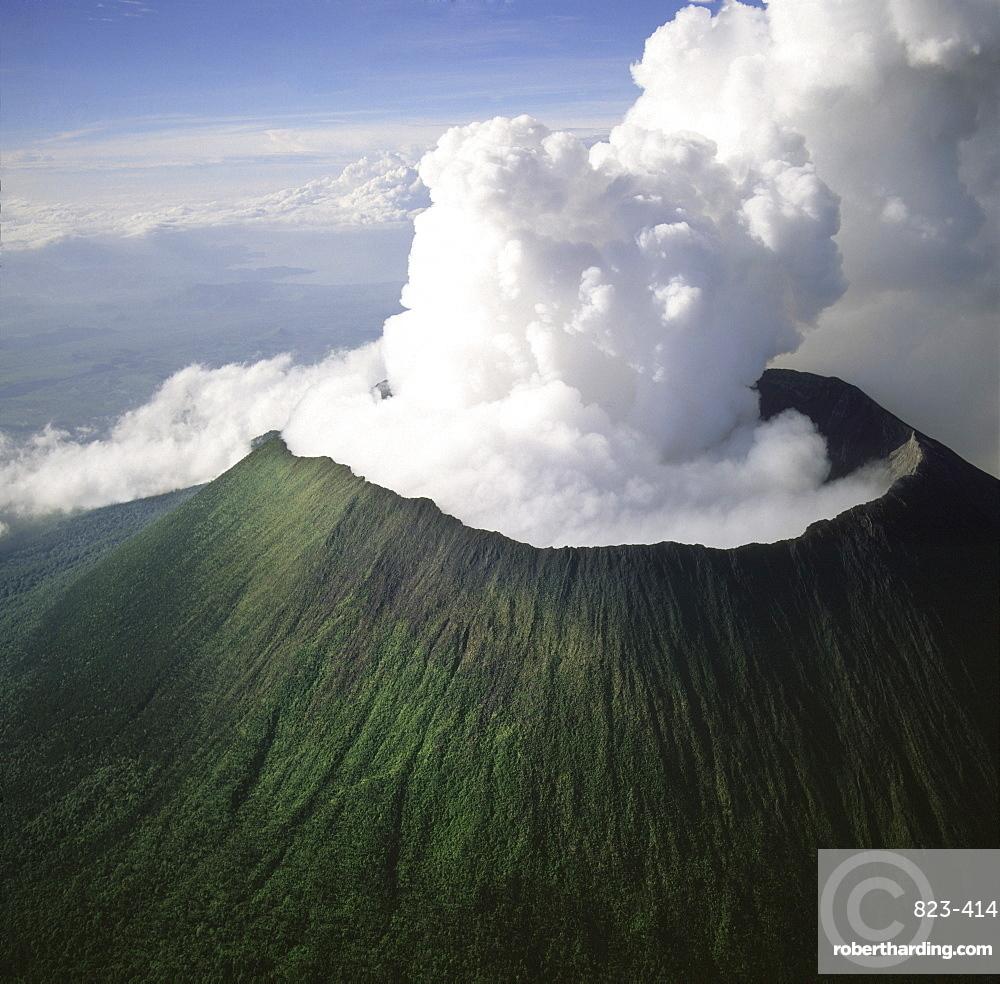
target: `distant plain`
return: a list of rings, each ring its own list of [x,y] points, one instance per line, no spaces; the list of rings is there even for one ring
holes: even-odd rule
[[[404,246],[381,267],[365,263],[364,250],[373,237],[330,237],[333,270],[325,270],[322,246],[295,256],[303,266],[273,260],[266,250],[230,245],[224,239],[163,234],[132,242],[70,241],[29,252],[6,254],[1,272],[4,304],[0,310],[0,432],[20,443],[49,424],[82,436],[102,436],[121,414],[146,402],[168,376],[192,362],[211,367],[292,353],[297,362],[315,362],[331,349],[352,348],[378,337],[384,319],[399,310],[398,298],[405,271],[405,236],[397,234]],[[353,263],[337,251],[354,252]]]

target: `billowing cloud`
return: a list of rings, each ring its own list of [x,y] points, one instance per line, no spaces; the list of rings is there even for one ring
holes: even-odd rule
[[[771,356],[796,346],[801,326],[841,294],[840,259],[831,239],[838,227],[838,202],[802,153],[754,163],[751,180],[722,163],[712,142],[692,132],[667,133],[623,125],[589,151],[578,139],[521,116],[450,130],[420,164],[433,206],[417,218],[403,313],[387,321],[380,349],[394,398],[375,404],[366,391],[330,377],[307,393],[284,431],[293,451],[346,461],[368,478],[410,494],[428,496],[465,521],[541,545],[682,539],[720,544],[795,535],[819,515],[830,515],[884,489],[881,473],[828,485],[824,443],[807,420],[793,413],[762,426],[751,386]]]
[[[5,248],[14,250],[38,248],[66,238],[78,236],[135,236],[166,229],[189,229],[248,224],[331,228],[408,222],[428,204],[427,195],[417,173],[415,162],[397,152],[364,157],[344,168],[337,176],[318,179],[294,188],[232,202],[217,202],[165,206],[145,211],[30,202],[15,197],[5,202],[3,210],[3,240]]]
[[[5,508],[29,510],[160,490],[204,479],[241,455],[251,434],[278,426],[296,453],[328,455],[405,495],[426,495],[463,521],[542,545],[675,539],[723,545],[797,535],[811,522],[881,493],[889,478],[878,468],[828,484],[824,443],[806,419],[793,413],[760,423],[751,385],[770,361],[829,329],[840,311],[881,310],[892,296],[910,312],[937,293],[968,298],[962,320],[982,331],[995,264],[996,104],[1000,6],[986,0],[959,6],[939,0],[773,0],[765,10],[728,2],[715,17],[705,7],[688,7],[651,37],[633,75],[643,92],[609,139],[591,146],[524,116],[450,129],[418,166],[432,205],[417,216],[402,313],[387,321],[381,343],[305,371],[286,364],[203,372],[167,398],[167,388],[105,441],[79,447],[62,435],[43,436],[4,467]],[[273,395],[263,402],[233,384],[227,420],[245,410],[249,420],[212,439],[213,383],[261,371],[274,375]],[[900,329],[878,362],[889,375],[909,341]],[[118,490],[94,491],[113,459]],[[370,387],[384,376],[394,396],[379,401]],[[60,479],[59,461],[72,461],[75,487]],[[159,452],[139,452],[150,433]]]
[[[782,363],[849,378],[918,426],[932,432],[988,468],[997,469],[997,422],[998,220],[1000,213],[1000,7],[996,0],[883,0],[879,2],[831,2],[827,0],[776,0],[760,11],[732,6],[713,19],[705,12],[685,11],[650,37],[635,75],[646,90],[627,116],[626,125],[701,132],[717,143],[720,157],[735,167],[769,153],[768,146],[802,144],[819,176],[840,198],[841,229],[837,236],[849,289],[841,301],[825,310],[797,355]]]
[[[252,438],[287,420],[301,395],[335,369],[330,362],[307,367],[293,365],[288,355],[246,366],[233,364],[212,371],[193,365],[173,375],[147,404],[122,416],[106,438],[83,443],[68,432],[47,428],[20,447],[7,440],[0,444],[1,508],[34,514],[70,508],[88,508],[138,498],[200,483],[219,474],[245,454]]]

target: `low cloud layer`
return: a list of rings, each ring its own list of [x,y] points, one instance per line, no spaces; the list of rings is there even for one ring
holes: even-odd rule
[[[114,501],[206,480],[239,458],[254,434],[280,427],[295,453],[330,456],[404,495],[426,495],[463,521],[540,545],[685,540],[722,546],[797,535],[811,522],[882,493],[889,478],[878,468],[829,484],[823,440],[800,414],[760,423],[751,385],[770,361],[797,348],[819,320],[823,329],[898,297],[901,310],[921,309],[939,295],[963,297],[963,330],[941,323],[937,337],[956,347],[985,332],[995,303],[997,166],[996,117],[1000,8],[990,0],[959,5],[937,0],[772,0],[766,11],[730,2],[714,17],[703,7],[686,8],[651,37],[633,75],[644,92],[608,140],[591,147],[524,116],[451,129],[418,166],[432,205],[417,216],[402,314],[388,320],[380,343],[306,369],[281,360],[213,371],[190,369],[170,380],[149,405],[124,418],[107,440],[82,445],[50,431],[26,447],[4,449],[1,508],[29,512]],[[886,376],[911,341],[900,326],[892,332],[897,350],[877,357]],[[309,213],[311,194],[298,202],[271,201],[270,210]],[[370,387],[386,377],[395,395],[379,401]]]
[[[321,178],[297,187],[238,201],[165,206],[154,209],[137,211],[126,208],[97,208],[81,205],[34,203],[14,197],[4,202],[3,243],[7,250],[36,249],[71,237],[140,236],[155,231],[212,228],[220,226],[266,224],[296,228],[311,227],[334,228],[408,222],[428,204],[427,193],[419,178],[415,162],[396,152],[364,157],[346,167],[335,177]]]
[[[289,355],[248,365],[230,365],[212,371],[193,365],[171,376],[147,405],[123,415],[105,439],[82,443],[68,432],[48,428],[20,447],[7,440],[1,443],[0,507],[31,515],[70,508],[87,508],[139,498],[204,482],[219,474],[244,455],[252,438],[289,419],[302,393],[323,379],[334,366],[328,363],[307,367],[293,366]]]

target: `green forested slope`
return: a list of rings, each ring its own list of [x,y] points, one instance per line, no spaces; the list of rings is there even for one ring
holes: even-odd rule
[[[30,638],[4,659],[0,708],[5,825],[2,959],[10,975],[28,980],[808,980],[815,967],[815,847],[995,846],[997,830],[996,483],[920,435],[906,452],[915,470],[882,498],[783,543],[719,550],[677,545],[539,550],[462,526],[425,500],[404,500],[323,459],[297,459],[275,440],[129,541],[65,591]],[[841,383],[820,399],[817,378],[779,372],[761,382],[765,413],[799,402],[818,422],[844,430],[873,404]],[[905,442],[911,431],[882,411],[884,453]],[[830,431],[835,460],[850,454]]]
[[[21,633],[31,625],[59,589],[69,584],[72,579],[159,516],[182,503],[197,491],[198,486],[142,499],[103,507],[76,514],[23,519],[7,517],[9,528],[0,538],[0,641],[9,644],[8,633]]]

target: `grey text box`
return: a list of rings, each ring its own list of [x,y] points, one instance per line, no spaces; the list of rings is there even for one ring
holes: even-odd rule
[[[862,850],[822,849],[818,851],[818,971],[822,974],[888,973],[893,974],[1000,974],[1000,850]],[[960,947],[992,947],[992,954],[964,954]]]

